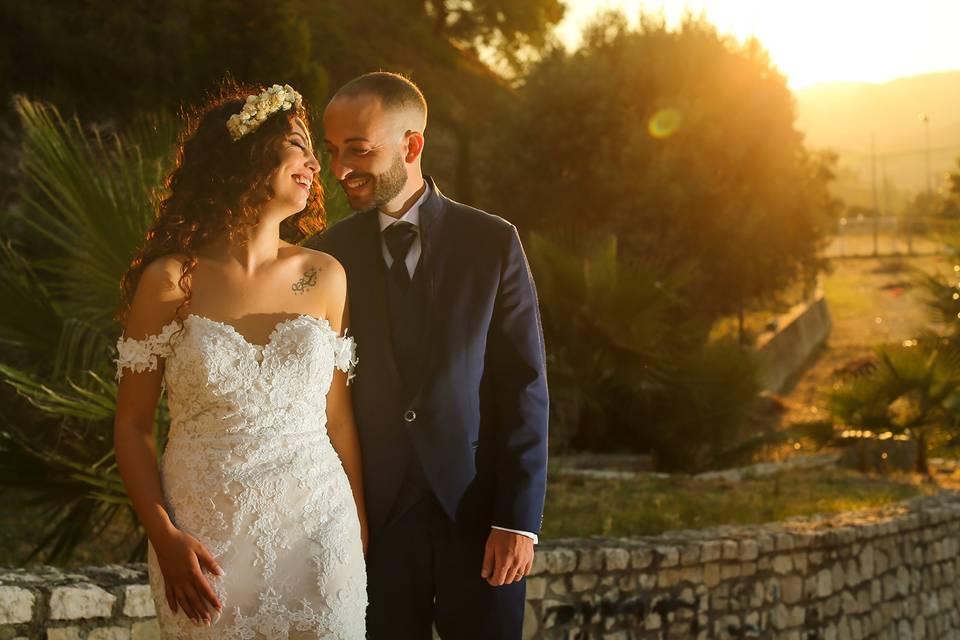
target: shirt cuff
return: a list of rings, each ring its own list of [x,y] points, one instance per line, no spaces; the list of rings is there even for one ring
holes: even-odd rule
[[[525,536],[533,540],[534,544],[538,544],[538,538],[537,534],[529,532],[517,530],[491,525],[492,529],[496,529],[510,532]]]

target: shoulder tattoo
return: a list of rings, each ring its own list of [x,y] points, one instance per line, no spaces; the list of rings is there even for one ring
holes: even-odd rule
[[[302,294],[308,289],[316,285],[318,278],[319,270],[315,267],[310,267],[298,281],[291,286],[291,288],[295,294]]]

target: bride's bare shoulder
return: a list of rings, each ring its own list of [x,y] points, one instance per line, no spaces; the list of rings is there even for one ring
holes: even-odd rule
[[[346,275],[343,266],[335,257],[327,253],[306,247],[291,245],[292,254],[298,262],[301,271],[314,273],[324,280],[332,279],[336,281],[342,280],[345,285]]]
[[[169,254],[154,259],[145,266],[142,272],[137,286],[138,294],[142,293],[161,300],[169,300],[173,298],[181,299],[184,294],[180,286],[180,281],[184,266],[188,260],[187,256],[179,254]]]
[[[181,269],[187,260],[186,256],[172,255],[159,257],[146,264],[140,274],[126,318],[124,329],[125,336],[140,339],[146,336],[161,334],[163,328],[177,317],[177,313],[188,293],[180,287]]]
[[[327,253],[303,247],[297,247],[295,258],[297,262],[296,281],[290,285],[295,295],[302,296],[313,314],[319,317],[325,317],[330,320],[335,330],[340,330],[347,293],[347,277],[344,267],[335,257]]]

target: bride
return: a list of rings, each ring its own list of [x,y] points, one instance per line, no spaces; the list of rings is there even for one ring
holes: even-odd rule
[[[304,233],[323,224],[319,171],[300,95],[288,86],[275,85],[257,96],[220,98],[196,120],[181,147],[177,165],[167,180],[168,193],[143,245],[123,279],[124,334],[118,342],[115,447],[119,469],[133,505],[147,533],[149,578],[164,638],[363,638],[367,600],[365,568],[366,528],[359,447],[348,387],[356,361],[354,340],[347,336],[346,276],[340,264],[329,255],[282,241],[280,230]],[[171,425],[162,460],[158,463],[153,416],[165,388]]]

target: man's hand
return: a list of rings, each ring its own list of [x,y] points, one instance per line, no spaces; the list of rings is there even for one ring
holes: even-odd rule
[[[492,586],[500,586],[516,582],[528,574],[532,567],[534,552],[533,540],[526,536],[499,529],[491,529],[486,543],[481,575]]]

